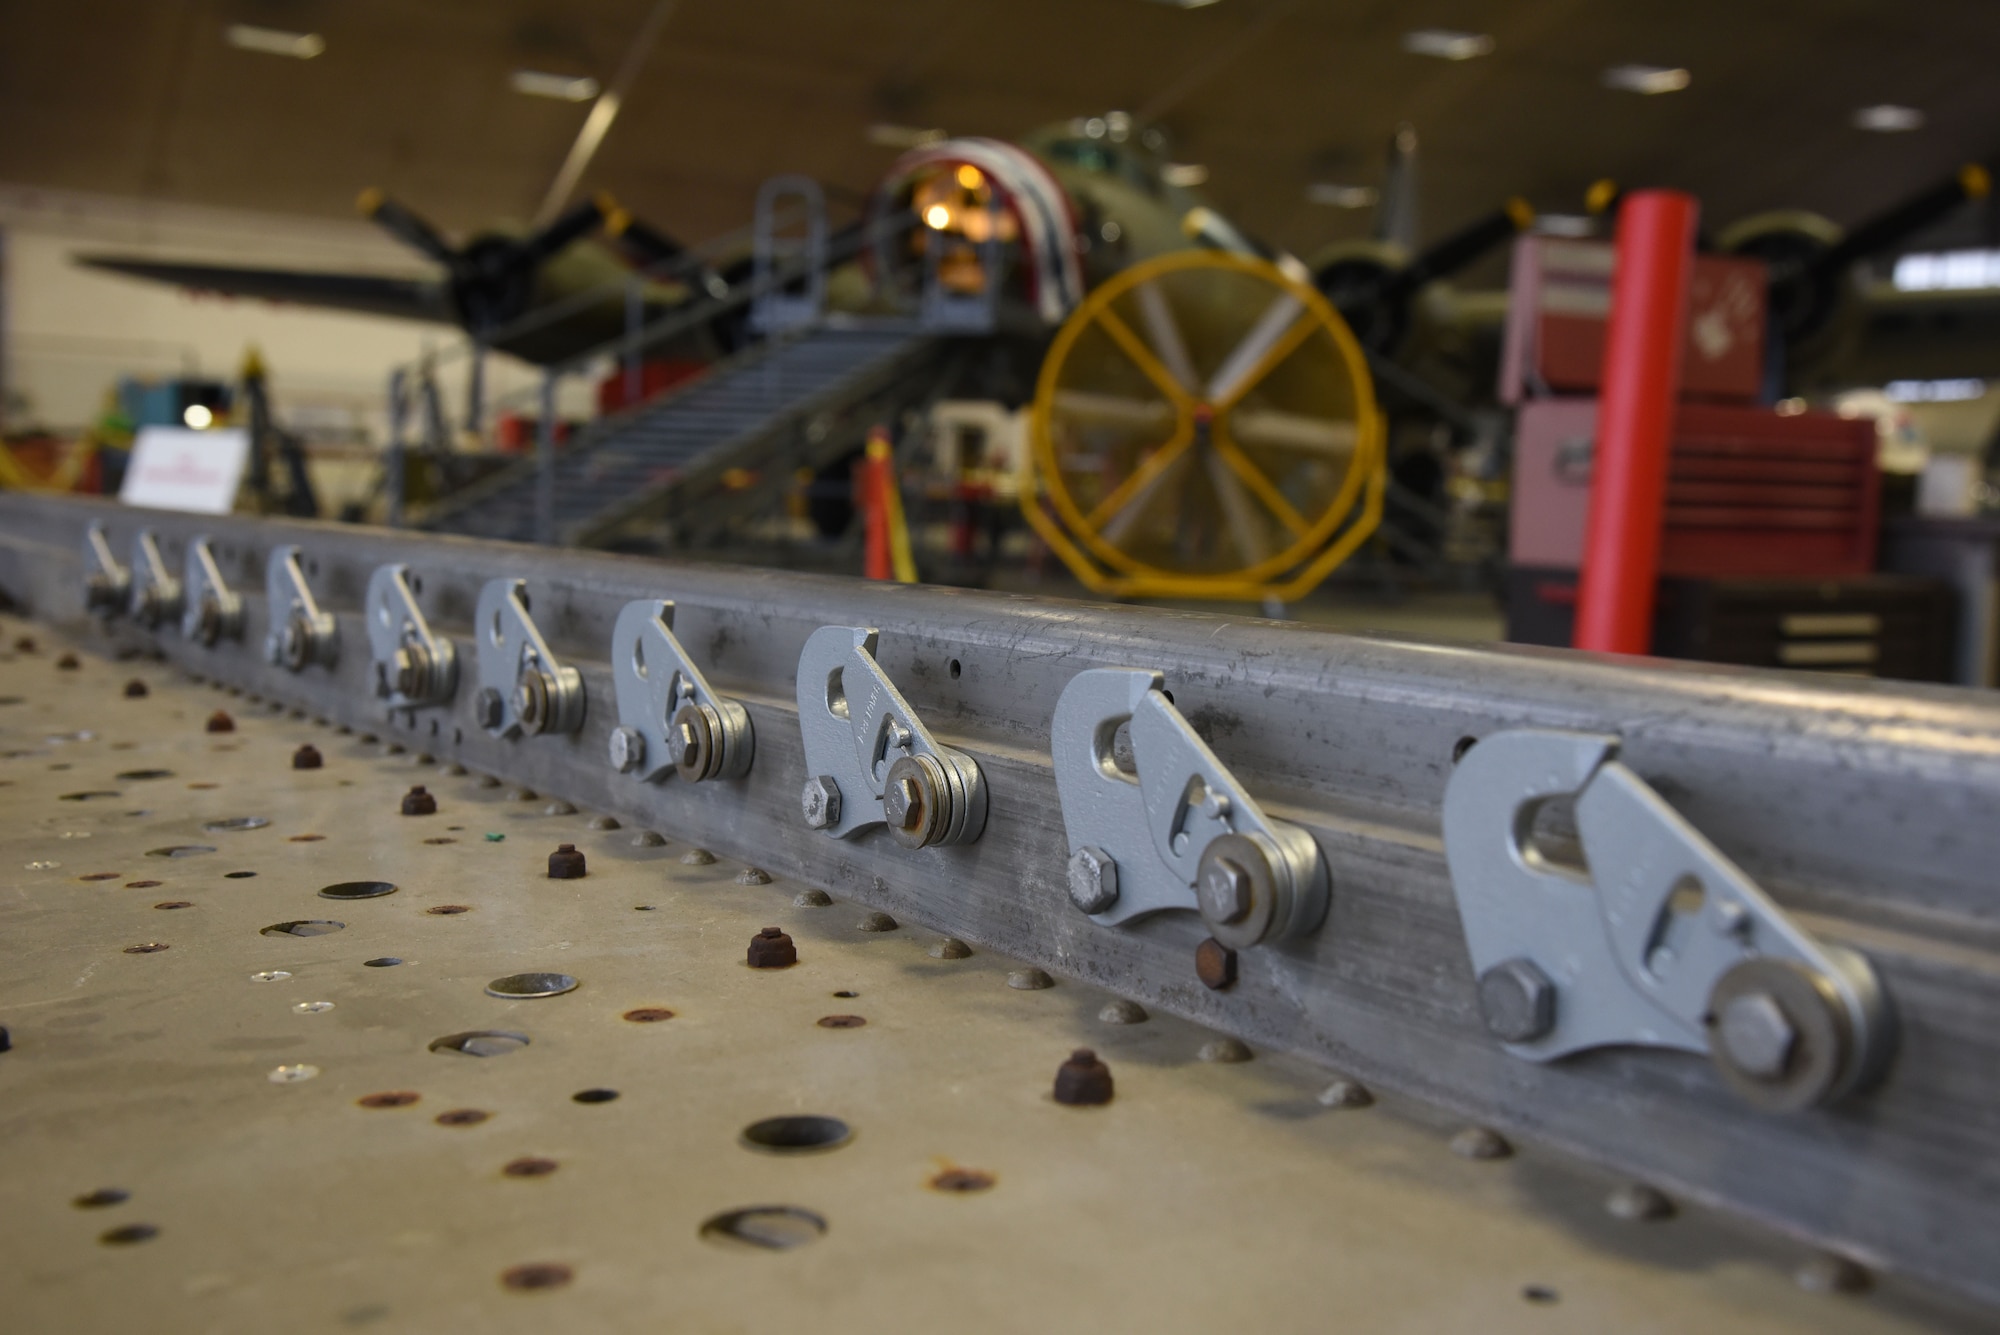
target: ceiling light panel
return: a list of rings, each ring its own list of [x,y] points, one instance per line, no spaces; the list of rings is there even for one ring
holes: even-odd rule
[[[1603,81],[1606,87],[1647,95],[1656,95],[1679,91],[1688,87],[1691,81],[1691,74],[1686,68],[1633,64],[1610,67],[1604,72]]]
[[[516,70],[510,77],[510,85],[517,93],[578,103],[593,100],[598,94],[601,88],[595,79],[585,76],[572,76],[529,70]]]
[[[317,33],[299,33],[244,24],[233,24],[225,28],[225,39],[230,45],[239,49],[305,60],[316,57],[325,50],[325,40]]]
[[[943,129],[878,123],[868,127],[867,138],[870,143],[878,146],[901,149],[910,149],[922,147],[941,141],[947,137]]]
[[[1853,125],[1862,130],[1881,133],[1894,133],[1914,131],[1922,127],[1925,122],[1924,114],[1916,108],[1893,104],[1879,104],[1858,109],[1853,115]]]
[[[1462,61],[1490,54],[1496,45],[1491,35],[1443,29],[1422,29],[1406,33],[1402,40],[1403,49],[1410,53],[1454,61]]]
[[[1313,183],[1307,187],[1306,194],[1308,201],[1316,204],[1345,209],[1359,209],[1371,206],[1378,200],[1378,190],[1372,186],[1331,183]]]

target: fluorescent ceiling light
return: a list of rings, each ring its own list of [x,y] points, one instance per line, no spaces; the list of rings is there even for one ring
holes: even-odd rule
[[[579,103],[593,100],[598,94],[601,88],[595,79],[587,76],[571,76],[528,70],[517,70],[510,75],[510,85],[516,91],[523,94]]]
[[[1402,45],[1406,52],[1454,61],[1462,61],[1490,54],[1496,45],[1491,35],[1441,29],[1421,29],[1404,34]]]
[[[923,128],[890,124],[875,124],[868,127],[867,136],[870,143],[880,146],[904,149],[920,148],[940,141],[947,137],[944,130],[936,128]]]
[[[1306,198],[1312,203],[1345,209],[1360,209],[1373,205],[1378,199],[1378,190],[1372,186],[1351,185],[1332,183],[1312,183],[1306,188]]]
[[[1210,173],[1205,165],[1193,164],[1169,163],[1164,166],[1161,172],[1162,180],[1168,185],[1178,187],[1197,187],[1207,181]]]
[[[1899,291],[1973,290],[2000,288],[2000,249],[1962,249],[1953,251],[1905,254],[1896,261],[1892,273],[1892,286]]]
[[[1905,403],[1969,401],[1983,397],[1986,390],[1985,381],[1974,377],[1930,380],[1901,380],[1889,382],[1884,388],[1884,395],[1893,402]]]
[[[1880,104],[1858,109],[1853,115],[1853,123],[1856,128],[1872,132],[1889,133],[1914,131],[1925,123],[1925,115],[1919,109],[1893,104]]]
[[[1690,72],[1684,68],[1632,64],[1613,67],[1605,71],[1603,81],[1606,87],[1648,95],[1656,95],[1685,89],[1691,82]]]
[[[300,59],[311,59],[321,54],[325,48],[325,40],[317,33],[297,33],[245,24],[233,24],[225,29],[225,39],[231,45],[240,49]]]

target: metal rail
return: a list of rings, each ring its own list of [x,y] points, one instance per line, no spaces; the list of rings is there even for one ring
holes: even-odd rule
[[[1396,643],[1202,614],[1091,606],[278,521],[157,515],[86,501],[0,497],[0,591],[43,619],[84,623],[88,526],[101,522],[115,555],[150,528],[170,568],[205,533],[219,578],[243,595],[242,638],[206,646],[165,621],[150,633],[122,615],[106,621],[105,644],[151,645],[188,670],[621,815],[1269,1046],[1288,1049],[1979,1301],[2000,1303],[1991,1247],[2000,1179],[2000,935],[1990,883],[2000,856],[2000,710],[1976,692],[1652,664],[1622,665],[1562,652]],[[1892,1002],[1900,1037],[1881,1080],[1830,1105],[1774,1114],[1741,1095],[1743,1076],[1672,1046],[1598,1047],[1553,1059],[1528,1055],[1532,1014],[1503,1042],[1493,1009],[1484,1012],[1442,832],[1447,788],[1470,739],[1553,730],[1615,744],[1616,762],[1593,771],[1640,803],[1663,797],[1711,859],[1746,886],[1760,932],[1773,913],[1802,958],[1819,949],[1864,958]],[[1301,918],[1242,950],[1228,987],[1196,954],[1212,930],[1190,910],[1113,921],[1086,915],[1051,744],[1057,702],[1083,671],[1102,668],[1156,670],[1211,785],[1200,812],[1227,821],[1233,791],[1303,867],[1315,845],[1330,891],[1323,921]],[[540,636],[536,671],[575,668],[583,715],[575,730],[483,727],[470,661],[448,705],[390,712],[379,700],[361,609],[377,569],[402,563],[428,631],[479,655],[474,609],[490,580],[521,579]],[[756,759],[741,779],[616,769],[606,754],[620,722],[611,652],[615,623],[629,602],[672,599],[672,633],[718,700],[742,705]],[[812,806],[800,709],[823,711],[921,741],[860,827]],[[289,547],[337,632],[338,653],[293,671],[267,661],[263,577],[271,551]],[[831,625],[875,630],[869,657],[896,692],[852,707],[797,675],[809,637]],[[950,781],[981,784],[982,830],[927,810],[909,758],[961,757]],[[553,672],[486,723],[571,715],[565,682]],[[1599,876],[1619,871],[1581,800],[1574,825]],[[1233,893],[1230,874],[1198,883],[1201,915]]]

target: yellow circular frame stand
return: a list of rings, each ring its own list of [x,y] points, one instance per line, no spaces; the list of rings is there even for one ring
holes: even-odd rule
[[[1077,577],[1094,591],[1110,595],[1293,601],[1314,589],[1379,523],[1385,484],[1383,426],[1363,353],[1342,318],[1317,291],[1262,260],[1208,249],[1165,254],[1122,271],[1094,291],[1057,332],[1042,368],[1030,420],[1029,474],[1021,493],[1025,516]]]

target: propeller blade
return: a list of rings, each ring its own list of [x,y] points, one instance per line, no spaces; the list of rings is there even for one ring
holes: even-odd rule
[[[534,265],[555,255],[577,240],[599,227],[604,221],[604,214],[598,201],[588,201],[561,215],[548,225],[519,243],[516,252],[520,263]]]
[[[388,197],[379,189],[371,187],[362,192],[357,200],[357,210],[406,244],[441,264],[450,266],[456,258],[456,253],[439,232],[417,214]]]
[[[1531,227],[1535,219],[1535,210],[1524,200],[1516,196],[1490,213],[1479,218],[1420,252],[1388,281],[1385,297],[1395,298],[1414,293],[1430,283],[1457,273],[1482,257],[1494,247]]]
[[[1987,167],[1969,163],[1948,179],[1850,229],[1840,241],[1812,260],[1808,276],[1817,277],[1838,272],[1898,243],[1945,216],[1962,203],[1987,197],[1993,183]]]
[[[686,253],[686,247],[676,239],[641,220],[607,193],[600,193],[595,200],[603,217],[605,234],[627,260],[645,268],[668,265]]]

